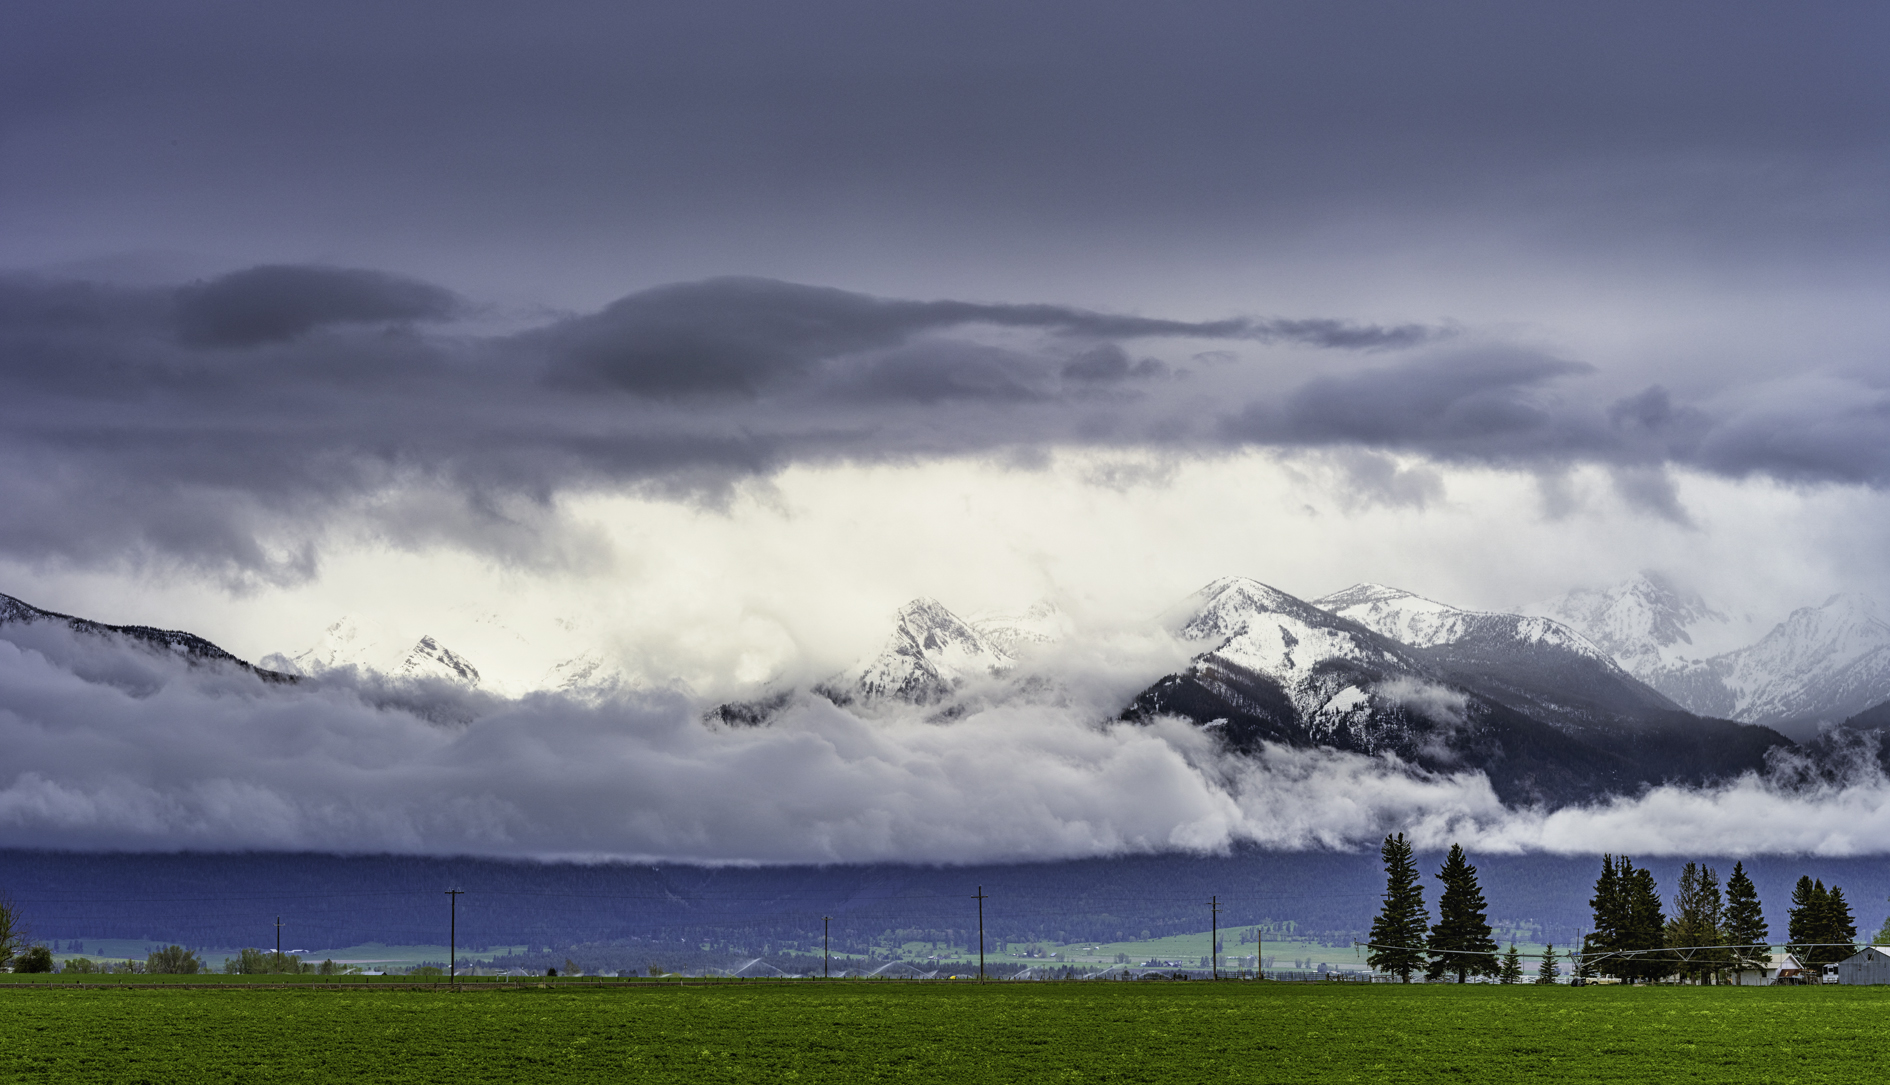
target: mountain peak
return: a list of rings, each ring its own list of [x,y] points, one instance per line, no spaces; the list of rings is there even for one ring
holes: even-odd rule
[[[1703,623],[1729,623],[1729,617],[1710,607],[1698,594],[1682,589],[1657,571],[1645,570],[1609,588],[1575,590],[1557,598],[1522,608],[1523,613],[1552,618],[1575,629],[1612,656],[1629,672],[1645,678],[1678,659],[1683,648],[1693,647],[1693,635]]]
[[[1312,601],[1314,605],[1330,611],[1334,611],[1367,604],[1413,600],[1444,609],[1456,609],[1427,599],[1407,590],[1369,582],[1362,582]]]
[[[1268,614],[1301,615],[1304,611],[1317,609],[1290,594],[1248,577],[1230,576],[1212,581],[1165,615],[1164,624],[1185,640],[1224,640],[1238,635],[1247,629],[1255,617]]]
[[[902,606],[895,614],[895,628],[881,652],[850,670],[837,684],[835,692],[845,698],[872,701],[889,698],[927,705],[949,696],[971,680],[997,676],[1013,667],[1013,658],[986,639],[978,630],[936,601],[922,596]]]
[[[479,671],[463,657],[442,645],[430,635],[423,635],[409,652],[395,673],[400,678],[434,678],[463,683],[470,686],[479,686],[481,679]]]

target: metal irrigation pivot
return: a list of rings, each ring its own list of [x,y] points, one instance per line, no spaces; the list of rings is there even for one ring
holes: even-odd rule
[[[450,903],[449,936],[449,983],[456,985],[456,912],[457,896],[463,894],[463,890],[457,888],[444,891],[449,897]]]
[[[831,917],[823,915],[823,979],[829,978],[829,925]]]
[[[985,980],[985,950],[983,912],[983,903],[986,897],[979,885],[975,897],[978,903],[979,943],[979,980],[982,984]]]

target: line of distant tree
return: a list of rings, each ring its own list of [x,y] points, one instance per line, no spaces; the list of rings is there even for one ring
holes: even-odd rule
[[[1685,863],[1668,915],[1652,873],[1626,857],[1604,856],[1591,900],[1593,928],[1569,959],[1578,980],[1600,975],[1627,981],[1651,981],[1674,977],[1693,983],[1720,982],[1731,971],[1766,968],[1771,958],[1770,934],[1755,886],[1739,861],[1722,889],[1716,870],[1699,863]],[[1433,980],[1453,976],[1459,984],[1474,976],[1488,976],[1510,984],[1523,981],[1522,957],[1514,943],[1499,957],[1476,869],[1454,843],[1436,877],[1443,883],[1436,923],[1431,922],[1411,846],[1401,833],[1385,837],[1380,853],[1386,876],[1383,905],[1369,932],[1369,966],[1408,981],[1417,973]],[[1856,953],[1857,927],[1841,888],[1804,876],[1794,887],[1786,948],[1809,973]],[[1550,944],[1541,958],[1536,983],[1555,983],[1561,976],[1561,962]],[[1890,920],[1878,940],[1890,935]]]

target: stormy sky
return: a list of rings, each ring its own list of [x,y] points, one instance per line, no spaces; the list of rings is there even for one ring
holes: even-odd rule
[[[1094,629],[1130,626],[1219,575],[1247,574],[1310,598],[1363,579],[1401,585],[1464,606],[1507,607],[1654,568],[1757,629],[1841,589],[1890,597],[1890,304],[1889,11],[1877,3],[686,4],[78,3],[9,4],[0,23],[0,592],[102,620],[190,628],[249,658],[306,647],[345,612],[460,645],[498,674],[509,649],[484,618],[578,636],[655,687],[714,693],[843,664],[882,640],[893,607],[924,594],[966,611],[1052,598]]]

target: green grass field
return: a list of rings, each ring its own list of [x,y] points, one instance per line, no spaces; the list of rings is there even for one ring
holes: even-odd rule
[[[478,989],[466,991],[130,990],[0,989],[0,1080],[64,1082],[497,1082],[634,1081],[643,1082],[1403,1082],[1444,1081],[1880,1082],[1890,1078],[1890,1048],[1884,1043],[1890,988],[1572,988],[1190,983],[918,984],[866,983]]]

